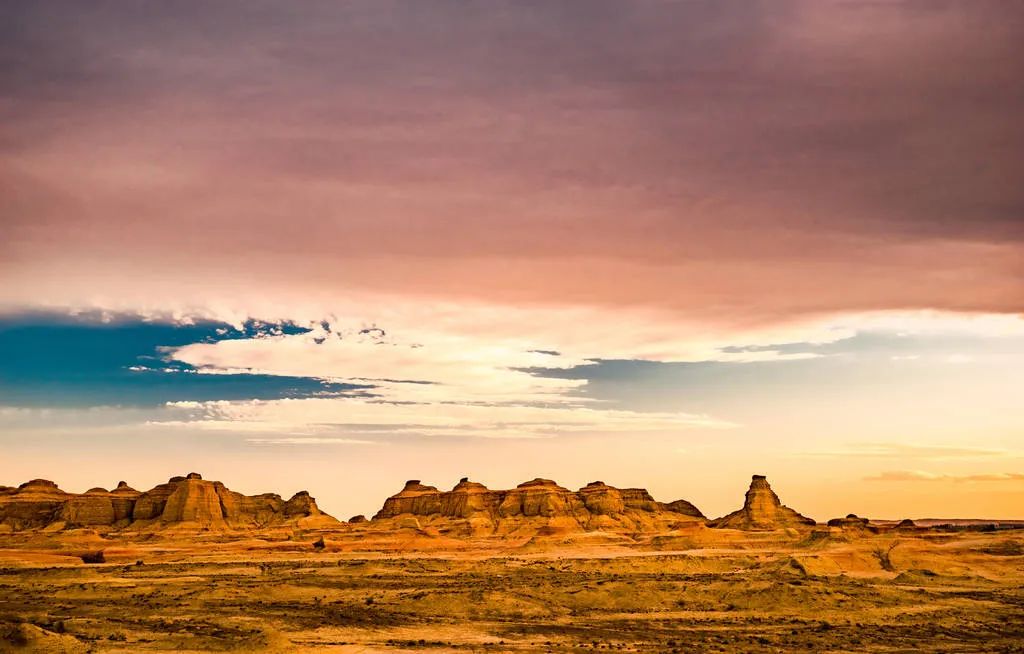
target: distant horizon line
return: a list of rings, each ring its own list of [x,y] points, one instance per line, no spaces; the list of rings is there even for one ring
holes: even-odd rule
[[[1024,525],[1024,517],[1014,518],[945,517],[904,517],[895,518],[867,517],[871,523],[897,523],[903,520],[911,520],[915,522],[922,522],[937,523],[930,526],[938,526],[960,522],[968,522],[981,525],[988,524],[1019,524]],[[65,490],[55,481],[42,477],[33,477],[10,487],[0,482],[0,489],[20,489],[34,481],[43,481],[52,483],[62,492],[79,495],[84,494],[95,488],[100,488],[109,493],[113,491],[101,486],[94,486],[78,492]],[[536,477],[519,483],[516,487],[536,480],[549,481],[572,493],[577,492],[592,484],[603,484],[617,490],[642,490],[649,493],[646,487],[639,486],[621,487],[599,480],[588,482],[575,491],[568,488],[551,479],[540,477]],[[194,478],[223,484],[227,488],[227,484],[219,480],[207,480],[199,473],[191,471],[182,475],[172,475],[167,482],[161,482],[157,484],[168,483],[173,480],[180,480]],[[507,491],[513,489],[491,489],[481,482],[474,482],[470,477],[461,477],[451,491],[445,491],[433,486],[439,493],[450,493],[460,484],[467,481],[480,484],[490,491],[498,492]],[[403,482],[403,489],[413,483],[422,484],[422,479],[409,479]],[[654,500],[662,504],[667,504],[680,500],[691,502],[685,498],[667,501]],[[342,521],[346,519],[336,517],[333,512],[321,510],[321,512]],[[767,475],[751,474],[752,479],[767,479]],[[138,490],[125,480],[118,480],[118,484],[124,483],[134,490]],[[818,524],[826,524],[831,518],[820,520],[814,518]],[[306,489],[296,491],[296,494],[306,493],[312,496]],[[277,491],[266,491],[262,494],[270,493],[280,495]],[[716,518],[704,518],[708,521],[712,521]],[[384,497],[385,501],[395,494]],[[364,515],[356,513],[352,516]],[[856,515],[849,513],[845,515]],[[862,518],[866,516],[857,516]]]

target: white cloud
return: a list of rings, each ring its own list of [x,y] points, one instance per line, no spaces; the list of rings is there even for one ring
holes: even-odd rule
[[[599,358],[665,361],[780,362],[817,356],[809,353],[789,354],[764,347],[780,343],[828,343],[847,338],[862,329],[886,329],[909,334],[948,330],[994,335],[1024,332],[1024,320],[998,316],[953,315],[928,312],[858,314],[793,324],[721,330],[712,325],[687,321],[678,315],[646,309],[609,309],[581,306],[541,307],[436,302],[377,297],[341,305],[308,318],[310,334],[265,334],[258,338],[192,344],[172,350],[169,355],[197,367],[203,374],[254,373],[318,378],[330,381],[373,384],[373,397],[320,398],[266,402],[200,402],[192,419],[167,423],[206,429],[310,435],[332,430],[356,431],[367,426],[396,433],[435,435],[468,435],[497,438],[535,438],[570,432],[625,432],[729,427],[727,419],[676,411],[655,413],[614,410],[584,396],[585,380],[542,377],[526,371],[537,368],[569,369]],[[906,449],[853,453],[860,456],[924,456]],[[239,322],[238,314],[217,317]],[[298,319],[293,315],[262,320]],[[328,327],[318,319],[326,315]]]
[[[149,423],[156,427],[182,427],[207,430],[276,433],[305,436],[329,433],[368,433],[491,438],[544,438],[566,433],[670,431],[691,428],[724,429],[735,425],[709,416],[679,412],[640,412],[581,406],[533,406],[510,404],[463,404],[452,402],[406,403],[383,402],[371,399],[343,397],[239,402],[221,401],[202,403],[189,419]]]
[[[569,369],[597,359],[639,359],[655,361],[783,362],[820,355],[771,350],[770,345],[784,343],[826,344],[848,338],[865,329],[914,334],[958,332],[990,337],[1024,333],[1024,319],[1017,316],[956,314],[930,311],[848,314],[792,323],[727,327],[688,319],[681,314],[640,307],[506,305],[369,294],[322,302],[226,303],[191,309],[142,310],[149,319],[172,319],[183,325],[198,319],[220,319],[238,326],[252,318],[271,324],[282,319],[313,326],[310,334],[261,333],[258,338],[225,340],[170,349],[167,355],[198,367],[201,374],[257,373],[318,378],[329,381],[373,384],[375,397],[315,398],[298,410],[292,400],[263,403],[196,402],[171,404],[190,415],[152,424],[232,431],[273,432],[297,436],[323,435],[324,426],[371,424],[377,429],[433,434],[470,434],[495,437],[543,437],[571,431],[637,431],[729,426],[728,416],[714,417],[676,411],[649,413],[614,410],[585,396],[586,380],[543,377],[524,371],[533,368]],[[320,326],[325,316],[330,328]]]

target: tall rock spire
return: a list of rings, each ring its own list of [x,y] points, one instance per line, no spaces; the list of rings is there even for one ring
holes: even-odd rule
[[[800,514],[794,510],[783,505],[763,475],[753,475],[751,483],[746,494],[743,508],[713,521],[709,525],[716,527],[749,530],[769,530],[813,526],[815,521]]]

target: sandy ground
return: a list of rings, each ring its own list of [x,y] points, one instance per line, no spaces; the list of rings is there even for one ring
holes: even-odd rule
[[[510,543],[474,542],[447,548],[417,533],[374,541],[369,535],[328,537],[322,551],[311,547],[317,533],[270,539],[200,536],[110,538],[84,533],[0,538],[0,652],[130,652],[168,650],[183,652],[581,652],[595,650],[637,652],[1024,652],[1024,532],[884,535],[859,538],[723,535],[720,547],[706,542],[694,549],[692,534],[638,543],[598,537]],[[77,554],[103,548],[106,563],[84,564]]]

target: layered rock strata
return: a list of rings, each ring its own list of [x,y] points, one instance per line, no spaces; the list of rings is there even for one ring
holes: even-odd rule
[[[783,529],[812,527],[817,523],[812,519],[804,516],[792,509],[783,505],[763,475],[753,475],[751,483],[746,494],[743,508],[710,522],[709,525],[713,527],[760,531],[767,531]]]
[[[624,532],[668,531],[679,523],[703,520],[703,515],[691,504],[682,500],[668,504],[655,501],[645,489],[619,489],[600,482],[593,482],[574,492],[546,479],[535,479],[508,490],[492,490],[481,484],[464,478],[450,491],[441,491],[435,487],[423,485],[419,480],[409,480],[400,492],[386,500],[383,507],[373,518],[375,524],[389,523],[398,526],[435,527],[440,531],[456,535],[509,535],[534,533],[542,529],[551,532],[611,531]]]
[[[129,530],[171,527],[191,528],[205,530],[254,529],[282,526],[291,526],[313,528],[334,526],[340,523],[320,511],[314,499],[304,490],[286,501],[275,493],[249,496],[229,490],[222,483],[204,480],[197,472],[183,477],[174,477],[146,492],[139,492],[121,481],[113,491],[95,487],[81,494],[67,493],[48,480],[32,480],[16,488],[0,487],[0,528],[10,531],[47,528],[104,527]]]

